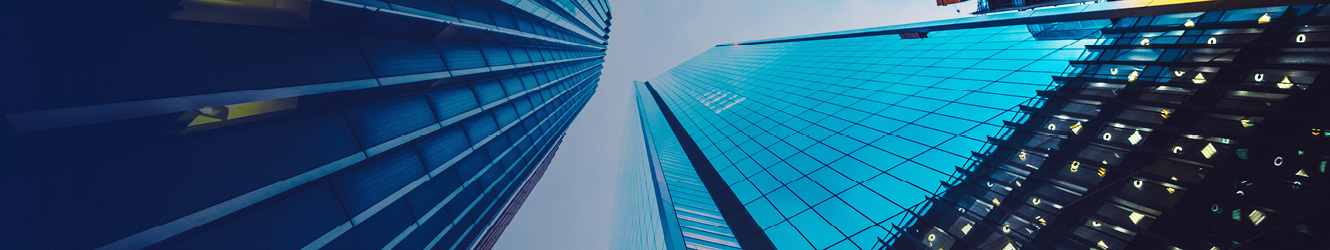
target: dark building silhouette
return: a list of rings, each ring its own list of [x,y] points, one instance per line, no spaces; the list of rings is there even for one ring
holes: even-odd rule
[[[538,181],[539,167],[597,87],[611,20],[607,1],[493,0],[439,1],[393,0],[177,0],[169,1],[30,1],[6,7],[0,23],[6,28],[5,85],[0,94],[4,107],[2,195],[7,207],[3,249],[381,249],[469,249],[495,222],[506,204],[521,204],[523,183]]]

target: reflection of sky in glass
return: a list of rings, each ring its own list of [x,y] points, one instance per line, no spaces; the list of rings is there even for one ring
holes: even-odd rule
[[[844,247],[870,248],[894,224],[905,224],[907,211],[922,212],[925,198],[943,190],[942,183],[956,181],[956,167],[966,166],[972,151],[980,151],[987,136],[997,136],[1003,121],[1013,119],[1018,106],[1049,85],[1052,77],[1067,68],[1067,61],[1076,59],[1090,40],[1035,40],[1025,25],[930,32],[926,39],[905,39],[892,35],[781,43],[716,47],[651,80],[696,142],[770,238],[781,249]],[[743,96],[742,105],[730,105],[716,96]],[[726,112],[717,112],[720,105]]]

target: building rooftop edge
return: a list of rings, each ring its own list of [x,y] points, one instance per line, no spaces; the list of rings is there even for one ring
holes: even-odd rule
[[[1308,0],[1266,1],[1258,0],[1124,0],[1118,1],[1078,5],[1069,5],[1025,11],[1008,12],[977,16],[868,28],[785,37],[719,44],[715,46],[749,45],[856,37],[884,35],[970,28],[977,28],[1052,21],[1073,21],[1138,16],[1159,15],[1218,10],[1237,9],[1322,3],[1322,1]]]

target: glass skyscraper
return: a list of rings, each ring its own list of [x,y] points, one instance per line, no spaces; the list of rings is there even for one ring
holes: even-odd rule
[[[1203,211],[1175,212],[1176,220],[1157,224],[1148,237],[1129,237],[1139,231],[1120,223],[1145,223],[1172,207],[1114,196],[1091,183],[1064,180],[1050,175],[1066,167],[1040,167],[1039,163],[1007,164],[993,159],[1047,160],[1050,138],[1071,138],[1076,146],[1063,146],[1059,161],[1084,174],[1114,179],[1101,185],[1140,188],[1145,180],[1165,194],[1180,196],[1187,189],[1233,184],[1204,169],[1197,180],[1185,180],[1181,172],[1140,177],[1142,172],[1159,170],[1147,161],[1124,161],[1126,146],[1141,143],[1160,153],[1178,151],[1207,159],[1218,153],[1254,157],[1266,148],[1236,151],[1233,139],[1202,128],[1223,121],[1260,123],[1255,114],[1304,89],[1310,94],[1323,66],[1323,5],[1269,7],[1283,3],[1228,1],[1153,4],[1122,1],[1082,5],[719,45],[637,87],[639,129],[647,140],[628,150],[646,150],[624,166],[640,195],[655,194],[650,198],[620,198],[620,206],[637,205],[619,219],[643,221],[634,227],[661,225],[660,242],[736,242],[743,249],[1062,249],[1154,247],[1192,247],[1227,239],[1221,250],[1248,239],[1221,231],[1218,238],[1157,233],[1170,230],[1169,222],[1204,228],[1188,215]],[[1235,211],[1233,218],[1274,228],[1313,209],[1239,202],[1221,205],[1220,211]],[[1322,173],[1309,170],[1260,182],[1291,187],[1306,195],[1325,194],[1312,184]],[[684,216],[711,215],[712,229],[706,238],[670,232],[696,230]],[[1318,142],[1306,142],[1298,152],[1300,158],[1323,159],[1327,152],[1312,150]],[[1134,120],[1157,118],[1186,121],[1163,129]],[[681,212],[677,193],[686,193],[686,202],[715,206]],[[681,151],[655,146],[654,138],[677,138]],[[1166,171],[1184,171],[1199,159],[1169,159],[1183,164]],[[1229,199],[1221,196],[1188,195],[1192,199],[1211,202]],[[1077,228],[1077,219],[1110,217],[1114,220],[1083,221],[1090,229]],[[692,246],[651,243],[664,249],[684,249]],[[1053,232],[1043,238],[1031,236],[1038,229]],[[1252,57],[1237,62],[1238,49]],[[687,164],[655,163],[684,158]],[[1208,174],[1215,183],[1195,184]],[[1243,81],[1253,74],[1261,74],[1263,80]],[[1324,198],[1306,203],[1324,206]],[[1162,137],[1150,131],[1172,131]],[[1241,231],[1250,238],[1263,235]],[[1187,99],[1191,92],[1204,97]],[[659,202],[665,196],[677,202]]]
[[[25,1],[6,8],[24,13],[3,16],[2,25],[13,32],[2,43],[20,64],[6,64],[4,104],[2,196],[8,209],[5,227],[3,249],[489,249],[539,177],[566,129],[596,90],[610,25],[609,7],[604,0],[470,0],[466,1],[292,0],[219,1],[199,0],[158,1]]]

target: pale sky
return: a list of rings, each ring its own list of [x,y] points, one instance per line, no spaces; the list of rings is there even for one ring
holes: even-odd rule
[[[561,249],[609,249],[615,203],[614,196],[620,161],[622,128],[633,97],[630,91],[633,80],[648,80],[717,44],[965,17],[976,8],[974,1],[939,8],[930,0],[609,0],[612,16],[609,48],[597,91],[585,108],[568,129],[565,139],[548,170],[495,246],[498,250]]]

